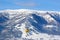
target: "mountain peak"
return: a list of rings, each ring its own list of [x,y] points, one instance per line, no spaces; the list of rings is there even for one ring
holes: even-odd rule
[[[14,39],[16,38],[18,40],[22,38],[22,40],[24,40],[24,39],[31,39],[31,40],[35,40],[36,39],[36,40],[40,40],[41,36],[43,40],[43,38],[47,38],[48,37],[48,39],[51,39],[50,37],[51,37],[51,34],[53,36],[55,35],[56,38],[56,35],[59,37],[60,37],[60,29],[59,28],[60,28],[60,25],[59,25],[60,24],[60,12],[57,11],[40,11],[40,10],[30,10],[30,9],[2,10],[2,11],[0,11],[0,25],[1,27],[0,28],[2,28],[2,29],[0,29],[0,34],[1,34],[0,38],[2,40],[1,38],[3,38],[3,40],[5,39],[10,38],[10,39],[13,38]],[[28,31],[28,32],[25,32]],[[29,29],[27,30],[27,29]],[[7,36],[8,35],[8,36]],[[18,38],[18,39],[17,38]]]

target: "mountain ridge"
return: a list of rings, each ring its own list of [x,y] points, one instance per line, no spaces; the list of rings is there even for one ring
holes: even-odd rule
[[[0,30],[0,34],[1,34],[0,39],[2,38],[3,40],[7,38],[13,38],[14,39],[14,38],[18,38],[17,40],[19,40],[19,38],[27,38],[27,39],[32,39],[35,40],[36,37],[36,40],[40,40],[41,36],[44,38],[46,38],[49,37],[49,39],[52,39],[50,38],[52,34],[52,36],[54,36],[53,38],[55,38],[56,36],[58,36],[58,39],[60,37],[59,35],[60,35],[60,31],[59,31],[60,29],[59,28],[60,28],[60,25],[59,25],[60,24],[60,18],[59,18],[60,17],[60,12],[57,12],[57,11],[38,11],[39,10],[19,9],[19,10],[4,10],[4,11],[0,11],[0,20],[3,20],[2,22],[0,21],[0,25],[2,29]],[[30,31],[27,33],[25,32],[25,29],[28,29]],[[3,35],[6,35],[3,37]],[[7,35],[9,35],[7,36]],[[11,36],[9,37],[9,36]],[[38,36],[40,36],[38,37]],[[33,37],[35,37],[33,38]],[[11,34],[10,34],[11,33]],[[45,36],[44,35],[45,35]],[[55,35],[55,36],[54,35]],[[46,36],[46,37],[45,36]],[[9,39],[10,40],[10,39]],[[23,39],[22,39],[23,40]]]

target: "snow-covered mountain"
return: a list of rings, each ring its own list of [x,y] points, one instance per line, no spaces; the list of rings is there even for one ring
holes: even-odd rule
[[[0,40],[60,40],[60,12],[57,11],[40,11],[40,10],[19,9],[19,10],[2,10],[2,11],[0,11]],[[28,29],[28,30],[27,29]],[[27,31],[26,30],[27,30]]]

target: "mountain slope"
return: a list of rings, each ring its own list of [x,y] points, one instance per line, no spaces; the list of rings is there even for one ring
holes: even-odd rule
[[[60,25],[59,24],[60,24],[60,12],[57,12],[57,11],[39,11],[39,10],[28,10],[28,9],[19,9],[19,10],[3,10],[3,11],[0,11],[0,40],[60,40],[59,37],[60,37],[60,29],[59,28],[60,28]],[[26,30],[27,30],[27,33]],[[27,30],[27,29],[29,29]],[[29,30],[29,31],[28,31]]]

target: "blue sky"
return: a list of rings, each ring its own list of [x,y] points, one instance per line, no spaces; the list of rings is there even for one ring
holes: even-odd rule
[[[60,0],[0,0],[0,10],[11,9],[30,9],[43,10],[51,10],[52,12],[52,10],[56,11],[60,11]]]

